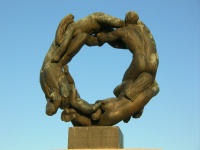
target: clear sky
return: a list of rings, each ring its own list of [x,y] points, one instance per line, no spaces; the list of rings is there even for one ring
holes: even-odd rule
[[[46,116],[45,111],[46,100],[40,86],[39,79],[39,74],[43,59],[54,38],[56,29],[61,19],[66,15],[71,13],[75,16],[75,20],[82,18],[94,12],[100,11],[114,16],[123,19],[127,11],[134,10],[139,14],[141,20],[149,27],[156,41],[160,62],[157,74],[157,78],[160,88],[160,93],[149,102],[144,111],[143,116],[139,119],[133,119],[127,124],[122,122],[116,125],[122,130],[124,137],[124,148],[161,148],[164,150],[200,150],[200,0],[124,0],[72,0],[31,0],[27,1],[23,0],[0,0],[0,49],[1,53],[0,58],[1,69],[0,88],[0,150],[38,150],[63,149],[67,147],[68,133],[68,127],[72,127],[72,123],[65,123],[60,120],[60,111],[52,117]],[[70,71],[75,80],[77,88],[82,98],[93,104],[96,100],[108,98],[114,96],[112,92],[115,86],[120,84],[124,73],[131,61],[131,52],[112,48],[106,44],[101,47],[90,47],[84,46],[69,64]]]

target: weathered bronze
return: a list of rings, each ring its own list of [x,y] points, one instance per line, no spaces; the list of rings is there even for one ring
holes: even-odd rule
[[[61,115],[61,119],[66,122],[71,121],[74,126],[89,126],[93,125],[104,126],[111,126],[121,121],[128,122],[132,116],[134,118],[139,118],[142,114],[144,107],[150,100],[153,97],[159,92],[159,88],[155,79],[159,61],[155,43],[150,31],[140,19],[136,12],[131,11],[126,14],[124,22],[120,19],[113,17],[103,13],[94,13],[82,19],[75,22],[73,21],[74,16],[70,14],[63,18],[60,23],[56,32],[55,40],[53,42],[44,60],[40,75],[40,83],[47,99],[46,114],[51,115],[55,114],[59,108],[64,109]],[[121,84],[114,89],[114,93],[116,97],[98,101],[94,104],[89,104],[85,101],[81,99],[75,87],[74,81],[68,70],[68,66],[67,65],[71,60],[79,51],[84,44],[90,46],[94,46],[96,45],[101,46],[106,42],[115,48],[122,49],[128,49],[133,55],[132,61],[125,73]]]

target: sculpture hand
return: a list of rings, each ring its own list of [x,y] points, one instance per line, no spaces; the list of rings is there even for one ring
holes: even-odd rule
[[[77,113],[74,109],[70,108],[64,108],[66,109],[62,112],[61,116],[61,120],[67,122],[72,121],[72,120],[76,119],[78,114]]]
[[[102,32],[97,34],[98,41],[102,42],[100,43],[105,43],[104,39],[103,41],[105,34],[106,36],[106,34]]]
[[[98,39],[98,46],[101,47],[105,42],[102,41]]]
[[[70,104],[74,107],[76,108],[77,95],[77,91],[75,87],[76,86],[72,86],[70,97]]]

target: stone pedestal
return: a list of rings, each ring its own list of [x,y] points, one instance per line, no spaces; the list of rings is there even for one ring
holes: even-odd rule
[[[95,126],[89,127],[71,127],[69,128],[68,137],[68,149],[122,149],[123,147],[123,136],[119,127],[113,126]]]
[[[82,149],[87,150],[100,150],[98,149],[105,150],[161,150],[163,149],[139,148],[123,149],[123,135],[119,127],[115,126],[88,126],[86,127],[70,127],[68,133],[68,150],[78,150]]]

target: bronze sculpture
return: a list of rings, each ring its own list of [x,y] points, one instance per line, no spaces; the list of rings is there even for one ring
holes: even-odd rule
[[[139,20],[139,16],[136,12],[130,11],[125,15],[125,21],[102,13],[95,13],[74,23],[73,20],[73,15],[68,15],[61,21],[56,33],[55,40],[47,54],[48,62],[44,60],[44,64],[41,70],[41,85],[47,99],[52,99],[47,102],[47,106],[46,113],[52,115],[57,112],[47,111],[54,104],[58,110],[58,108],[64,109],[61,116],[61,119],[66,122],[71,121],[74,126],[88,126],[93,125],[108,126],[113,125],[121,121],[128,122],[131,117],[138,118],[142,115],[143,109],[153,96],[157,95],[159,88],[155,79],[158,65],[159,62],[154,39],[149,30],[142,21]],[[66,65],[80,49],[85,44],[89,46],[97,45],[101,47],[107,41],[113,48],[128,49],[134,55],[133,59],[129,67],[126,71],[122,80],[122,83],[114,89],[115,98],[109,98],[101,101],[97,101],[94,105],[90,105],[85,101],[81,99],[75,87],[73,79],[68,70]],[[60,95],[62,97],[59,103],[57,99]],[[54,82],[56,86],[52,86],[51,82]]]
[[[70,93],[71,89],[74,85],[74,81],[69,72],[68,71],[68,67],[67,65],[63,66],[59,63],[53,63],[50,61],[54,58],[53,57],[58,50],[58,45],[56,44],[56,40],[60,39],[62,35],[63,34],[59,34],[60,35],[57,35],[51,46],[45,57],[40,73],[40,81],[42,89],[45,94],[45,96],[47,101],[46,110],[46,114],[50,116],[55,114],[57,112],[58,108],[64,109],[65,107],[69,107],[69,105],[71,105],[75,108],[77,108],[81,110],[85,113],[91,113],[95,111],[101,106],[100,103],[94,104],[95,105],[90,105],[79,97],[77,101],[70,101],[69,96],[70,98]],[[64,21],[65,25],[67,25],[73,22],[73,15],[70,14],[64,18],[65,19],[61,21],[61,25]],[[60,33],[60,32],[62,28],[57,31],[57,34]],[[60,24],[59,27],[57,28],[60,28]]]

